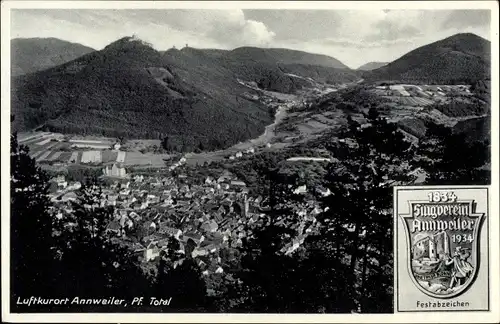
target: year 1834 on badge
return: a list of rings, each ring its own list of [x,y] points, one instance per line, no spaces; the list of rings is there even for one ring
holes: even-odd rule
[[[411,187],[394,187],[394,208],[395,312],[456,311],[489,311],[489,247],[488,243],[489,219],[489,199],[488,186],[411,186]]]

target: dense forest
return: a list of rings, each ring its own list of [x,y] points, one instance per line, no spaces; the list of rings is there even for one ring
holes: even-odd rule
[[[231,51],[227,51],[223,53],[224,57],[229,59],[242,61],[251,60],[268,63],[307,65],[326,67],[349,70],[348,67],[338,60],[330,56],[310,53],[302,51],[280,48],[261,48],[245,46],[234,49]]]
[[[77,43],[73,43],[55,38],[16,38],[11,40],[11,75],[16,76],[36,72],[62,64],[94,51],[94,49]]]
[[[244,97],[245,87],[237,83],[231,71],[206,64],[192,65],[188,62],[177,62],[137,40],[123,39],[109,45],[105,49],[85,55],[75,60],[51,69],[13,79],[12,111],[16,116],[13,126],[17,131],[40,127],[47,130],[71,133],[144,138],[162,139],[166,136],[182,138],[197,145],[201,144],[208,148],[220,148],[247,138],[258,136],[271,121],[267,107]]]
[[[148,44],[135,38],[125,37],[107,46],[102,50],[89,53],[66,63],[39,72],[12,78],[12,113],[16,116],[12,128],[17,131],[37,129],[66,133],[132,138],[168,139],[170,150],[187,151],[202,147],[206,149],[218,149],[260,135],[273,118],[264,104],[248,99],[244,94],[250,90],[239,83],[238,79],[255,82],[262,88],[289,94],[310,85],[310,81],[288,75],[287,73],[303,74],[333,83],[355,81],[358,77],[355,72],[320,66],[284,65],[278,62],[268,61],[232,59],[223,55],[215,55],[210,51],[193,49],[188,47],[181,50],[172,49],[165,52],[156,51]]]
[[[471,84],[477,81],[490,79],[490,69],[491,43],[488,41],[474,34],[468,33],[457,34],[447,38],[418,48],[406,54],[400,58],[380,68],[363,73],[363,77],[367,80],[372,81],[389,80],[403,83],[422,84]]]

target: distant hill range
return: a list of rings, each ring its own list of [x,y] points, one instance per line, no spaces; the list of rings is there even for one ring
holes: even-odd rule
[[[369,62],[365,64],[364,64],[357,68],[357,70],[362,71],[370,71],[379,68],[388,64],[388,62]]]
[[[35,72],[50,68],[67,62],[94,51],[94,49],[80,44],[69,42],[55,38],[16,38],[11,41],[11,72],[13,76],[21,75]]]
[[[362,74],[358,71],[352,70],[335,58],[328,56],[287,49],[244,47],[237,48],[233,50],[207,49],[199,49],[187,47],[180,50],[170,49],[164,54],[175,56],[177,51],[197,62],[211,60],[216,64],[228,68],[238,75],[248,80],[255,80],[261,87],[271,90],[288,93],[293,92],[302,85],[308,83],[289,76],[290,74],[313,79],[320,82],[335,84],[357,81]],[[257,70],[264,68],[272,70],[273,74],[263,78],[261,83],[258,79],[261,75],[257,76],[252,72],[257,66]]]
[[[440,84],[458,84],[463,83],[470,84],[480,80],[485,80],[490,79],[490,67],[491,45],[489,41],[471,33],[466,33],[455,35],[447,38],[418,48],[410,52],[398,59],[382,67],[364,73],[363,78],[368,81],[393,81],[413,83]]]
[[[338,69],[349,69],[348,67],[338,60],[329,56],[318,54],[314,54],[302,51],[279,48],[268,48],[246,47],[240,47],[226,53],[226,57],[237,60],[250,60],[260,62],[279,64],[298,64],[311,65],[335,68]]]
[[[303,72],[303,78],[313,75],[339,83],[354,81],[360,76],[354,71],[322,66],[295,64],[284,64],[252,58],[232,58],[232,51],[185,48],[181,50],[173,49],[163,52],[156,51],[148,44],[132,37],[125,37],[98,51],[93,51],[66,63],[38,72],[12,78],[12,100],[11,111],[15,118],[13,124],[13,130],[27,130],[37,128],[67,133],[102,135],[118,137],[166,139],[167,147],[179,151],[221,148],[260,135],[273,119],[273,111],[261,103],[248,99],[244,93],[254,91],[238,83],[238,79],[255,82],[266,89],[290,93],[310,84],[307,79],[288,75]]]

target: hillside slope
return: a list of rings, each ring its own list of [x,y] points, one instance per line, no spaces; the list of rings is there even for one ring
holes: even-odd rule
[[[217,52],[213,50],[203,50],[192,48],[183,48],[182,50],[172,49],[164,52],[164,58],[169,65],[173,67],[187,79],[191,80],[191,82],[203,87],[217,87],[222,91],[227,92],[228,88],[238,79],[255,82],[263,89],[286,93],[292,93],[309,84],[308,82],[285,75],[277,65],[260,62],[228,59],[222,52]]]
[[[387,80],[403,82],[435,84],[456,84],[465,83],[470,84],[480,80],[490,79],[490,42],[474,34],[467,33],[465,34],[458,34],[436,42],[423,46],[412,51],[385,66],[366,73],[363,76],[366,81],[385,81]]]
[[[226,57],[237,60],[250,60],[258,62],[289,64],[300,64],[320,66],[342,69],[349,69],[348,67],[338,60],[332,57],[326,55],[316,54],[301,51],[277,48],[239,47],[227,53]]]
[[[241,95],[248,89],[238,83],[231,71],[208,60],[195,64],[196,60],[179,51],[168,54],[162,54],[141,41],[128,37],[115,42],[100,51],[90,53],[72,61],[45,71],[18,77],[12,80],[12,112],[15,116],[12,129],[25,130],[41,126],[45,129],[67,133],[89,134],[143,138],[167,138],[170,145],[177,150],[188,150],[197,147],[205,149],[223,147],[251,137],[257,137],[272,120],[268,108],[258,103],[246,99]]]
[[[212,49],[198,49],[187,47],[181,50],[171,49],[165,52],[166,56],[179,57],[179,53],[190,59],[190,64],[204,64],[208,62],[214,66],[228,70],[237,77],[245,80],[257,82],[264,89],[287,93],[292,93],[304,86],[310,85],[308,81],[293,77],[295,75],[305,78],[311,78],[319,82],[334,84],[354,82],[360,79],[361,75],[360,71],[349,69],[339,62],[344,68],[338,68],[325,65],[319,65],[311,64],[319,60],[309,59],[318,57],[337,61],[330,57],[291,50],[277,49],[265,49],[250,47],[244,47],[231,51]],[[292,63],[294,58],[303,57],[302,63]],[[292,54],[278,57],[281,52]]]
[[[65,41],[55,38],[19,38],[11,40],[11,72],[13,76],[21,75],[35,72],[50,68],[67,62],[94,51],[94,49],[80,44]]]
[[[357,68],[357,70],[362,71],[370,71],[376,69],[377,69],[386,65],[390,63],[386,62],[367,62],[369,63],[364,64]]]

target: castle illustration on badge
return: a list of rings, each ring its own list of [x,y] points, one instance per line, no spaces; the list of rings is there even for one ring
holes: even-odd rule
[[[446,310],[441,305],[454,309],[454,304],[469,310],[475,309],[480,310],[488,307],[488,266],[487,231],[483,228],[487,221],[487,209],[488,199],[487,188],[469,187],[445,188],[440,187],[399,187],[395,189],[395,228],[396,234],[395,249],[396,267],[395,272],[397,287],[396,299],[398,311]],[[475,296],[479,292],[484,296]],[[453,302],[459,299],[460,303]],[[472,289],[478,284],[477,289]]]

